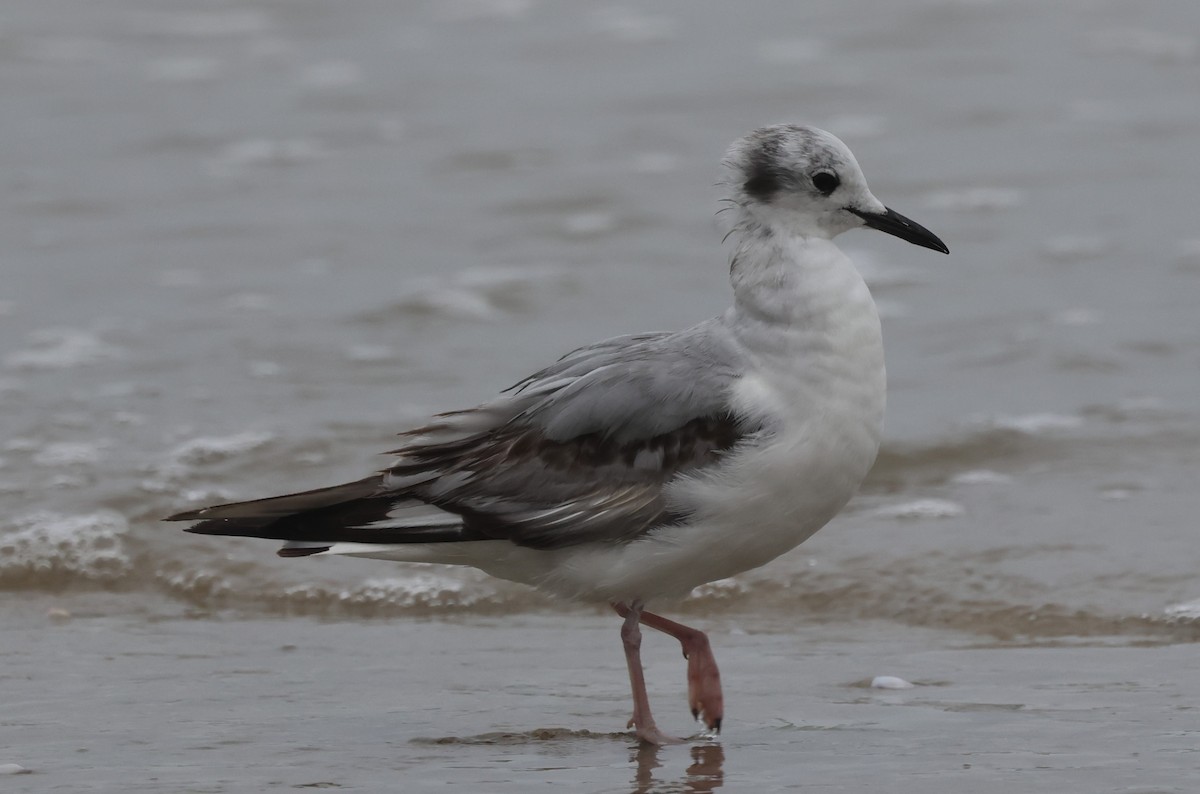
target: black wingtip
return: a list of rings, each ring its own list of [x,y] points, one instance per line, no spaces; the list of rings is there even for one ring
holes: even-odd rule
[[[329,550],[332,546],[320,546],[316,547],[285,547],[281,548],[276,552],[278,556],[286,558],[304,557],[324,552]]]

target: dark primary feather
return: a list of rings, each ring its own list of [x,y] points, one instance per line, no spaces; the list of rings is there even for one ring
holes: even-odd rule
[[[512,387],[507,396],[478,408],[439,415],[431,423],[402,435],[409,443],[394,452],[400,459],[384,472],[356,482],[308,492],[181,513],[167,520],[200,520],[189,531],[203,534],[236,535],[314,542],[420,543],[497,539],[544,550],[588,542],[619,542],[679,520],[664,502],[663,485],[676,476],[711,466],[748,432],[726,408],[728,388],[738,374],[723,364],[731,359],[720,334],[710,332],[711,322],[678,334],[646,334],[613,339],[575,351]]]
[[[384,520],[397,504],[416,501],[387,491],[381,475],[377,474],[362,480],[305,492],[244,502],[214,506],[172,515],[166,521],[201,521],[185,531],[201,534],[253,537],[301,541],[353,541],[378,543],[413,542],[418,534],[425,543],[461,539],[458,522],[451,522],[451,526],[434,525],[395,531],[366,528],[372,523]],[[339,534],[335,537],[329,533],[333,528]]]

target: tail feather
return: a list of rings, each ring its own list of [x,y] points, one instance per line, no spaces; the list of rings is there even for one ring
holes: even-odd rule
[[[359,481],[300,493],[244,502],[219,505],[176,514],[164,519],[170,521],[199,521],[184,531],[198,534],[250,537],[329,544],[337,542],[381,543],[429,543],[465,540],[462,520],[405,495],[387,491],[379,474]],[[285,549],[285,556],[300,556],[317,552],[301,549]],[[419,515],[397,520],[397,513],[414,513]]]

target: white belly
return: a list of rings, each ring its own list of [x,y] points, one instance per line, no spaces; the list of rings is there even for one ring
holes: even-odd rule
[[[566,549],[552,553],[553,561],[533,585],[563,596],[585,600],[647,600],[683,597],[696,586],[761,566],[800,544],[828,522],[854,494],[875,460],[880,438],[883,392],[881,372],[877,383],[860,394],[842,393],[836,401],[806,393],[808,410],[794,410],[778,427],[751,438],[710,472],[676,482],[670,488],[671,502],[691,518],[680,526],[663,528],[629,545]],[[773,386],[749,378],[739,388],[739,400],[758,401],[776,396]],[[779,406],[770,406],[771,415],[780,417]]]

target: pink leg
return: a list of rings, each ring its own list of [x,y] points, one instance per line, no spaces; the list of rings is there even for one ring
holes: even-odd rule
[[[640,602],[635,602],[630,606],[614,604],[614,608],[625,617],[621,632],[630,677],[634,706],[633,715],[629,723],[629,727],[635,727],[637,737],[643,742],[654,745],[661,745],[683,741],[663,734],[657,727],[651,714],[640,656],[641,635],[639,621],[642,614]]]
[[[711,730],[719,732],[723,717],[723,698],[719,672],[709,641],[705,633],[670,620],[656,614],[638,610],[639,622],[664,633],[680,641],[684,657],[688,660],[688,697],[693,716],[698,719],[702,717],[706,726]],[[622,604],[613,604],[614,609],[627,620],[634,611]]]

